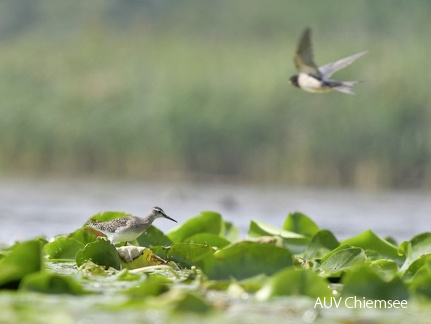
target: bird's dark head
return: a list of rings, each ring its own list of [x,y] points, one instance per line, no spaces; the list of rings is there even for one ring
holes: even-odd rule
[[[296,87],[299,87],[298,80],[298,75],[293,75],[291,78],[290,76],[289,83]]]
[[[149,214],[155,218],[166,218],[172,221],[177,222],[177,221],[167,215],[166,214],[162,209],[163,208],[157,207],[153,207],[153,208]]]

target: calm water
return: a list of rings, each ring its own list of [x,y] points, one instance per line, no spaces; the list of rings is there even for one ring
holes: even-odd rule
[[[224,218],[236,224],[245,236],[251,219],[260,220],[275,226],[282,226],[288,212],[300,211],[308,215],[322,228],[326,228],[334,232],[338,239],[342,239],[358,234],[365,230],[370,229],[382,236],[390,235],[399,241],[412,238],[412,236],[431,229],[431,201],[429,193],[413,191],[391,192],[375,192],[371,193],[342,190],[320,190],[219,185],[203,185],[189,184],[110,182],[74,180],[66,181],[2,180],[0,184],[0,243],[8,243],[44,235],[49,238],[56,235],[71,232],[80,227],[93,214],[108,210],[123,211],[143,217],[153,206],[161,206],[166,213],[181,223],[205,210],[219,211]],[[164,232],[176,225],[167,220],[159,219],[154,224]]]

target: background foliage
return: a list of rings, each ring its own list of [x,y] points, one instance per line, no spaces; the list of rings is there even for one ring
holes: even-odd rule
[[[382,187],[410,187],[429,188],[431,184],[431,158],[429,36],[431,5],[430,1],[416,1],[414,5],[401,0],[363,1],[345,4],[334,0],[321,2],[237,0],[203,1],[194,0],[168,1],[111,0],[107,1],[20,0],[0,2],[0,171],[2,176],[14,174],[69,176],[79,175],[182,178],[228,177],[235,180],[296,185],[347,185],[367,188]],[[299,35],[305,26],[313,27],[316,63],[321,64],[368,49],[371,53],[335,76],[345,80],[357,79],[366,81],[356,87],[357,96],[339,94],[313,95],[288,87],[287,80],[294,72],[292,57]]]

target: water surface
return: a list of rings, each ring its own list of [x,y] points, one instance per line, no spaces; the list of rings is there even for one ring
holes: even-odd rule
[[[300,211],[308,215],[322,228],[326,228],[334,232],[338,239],[342,239],[358,234],[370,228],[380,236],[392,236],[398,241],[409,239],[414,235],[431,230],[431,201],[429,193],[416,191],[366,192],[326,189],[295,189],[291,188],[214,184],[208,185],[202,184],[160,183],[108,181],[73,180],[1,180],[0,185],[0,243],[9,243],[44,235],[49,238],[59,234],[68,233],[80,228],[91,215],[103,211],[122,211],[143,217],[154,206],[161,206],[166,213],[181,223],[205,210],[219,211],[226,220],[231,221],[240,228],[245,237],[251,219],[263,221],[274,226],[282,226],[286,215],[291,212]],[[164,232],[177,225],[168,220],[158,219],[154,224]]]

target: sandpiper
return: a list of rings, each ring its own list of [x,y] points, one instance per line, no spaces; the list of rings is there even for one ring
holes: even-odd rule
[[[106,235],[113,245],[122,242],[128,242],[136,239],[149,228],[155,219],[160,218],[166,218],[175,222],[177,221],[166,215],[164,211],[159,207],[153,207],[149,214],[146,217],[142,218],[135,216],[129,216],[118,218],[103,222],[90,221],[85,224]]]

